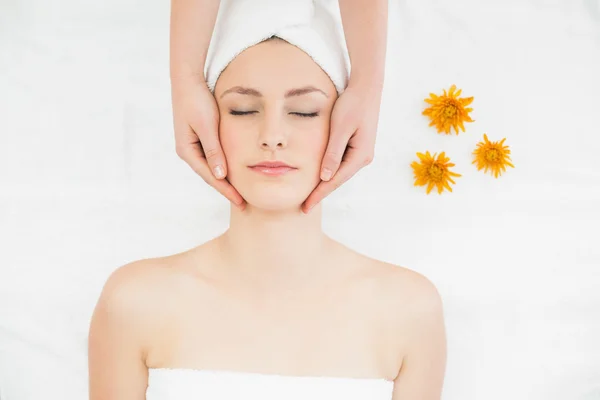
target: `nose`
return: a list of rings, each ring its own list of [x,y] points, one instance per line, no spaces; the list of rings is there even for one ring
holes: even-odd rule
[[[276,121],[270,121],[265,123],[261,132],[258,139],[260,148],[264,150],[280,150],[286,148],[287,146],[288,139],[281,124]]]

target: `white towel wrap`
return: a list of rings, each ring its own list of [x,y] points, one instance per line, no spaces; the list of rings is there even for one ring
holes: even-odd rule
[[[210,42],[204,71],[207,84],[213,94],[217,79],[221,73],[234,58],[244,50],[273,36],[277,36],[304,51],[327,73],[340,95],[346,88],[350,74],[350,61],[346,45],[338,0],[221,0],[213,34]]]

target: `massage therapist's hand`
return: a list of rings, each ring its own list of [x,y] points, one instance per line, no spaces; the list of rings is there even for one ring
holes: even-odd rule
[[[359,86],[353,85],[351,81],[348,86],[336,101],[331,114],[329,143],[323,158],[321,170],[321,181],[305,201],[302,207],[303,212],[308,213],[311,208],[357,173],[362,168],[370,164],[373,159],[381,99],[382,85]]]
[[[176,153],[182,159],[205,181],[241,209],[245,209],[245,201],[237,191],[225,178],[227,174],[227,166],[225,157],[220,144],[218,132],[219,122],[219,110],[215,99],[204,80],[189,78],[172,80],[172,93],[173,113],[176,147]]]

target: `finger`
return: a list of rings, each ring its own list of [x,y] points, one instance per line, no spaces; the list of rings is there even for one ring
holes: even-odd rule
[[[338,128],[335,124],[332,123],[331,133],[327,148],[324,155],[321,167],[321,179],[324,181],[329,181],[335,176],[340,166],[350,138],[355,130],[342,125]]]
[[[211,172],[207,162],[205,158],[201,156],[200,146],[199,142],[194,144],[190,144],[183,149],[178,150],[178,153],[205,182],[211,186],[242,210],[245,208],[245,201],[236,189],[225,179],[216,179]]]
[[[363,167],[362,163],[358,157],[354,157],[354,159],[342,162],[335,176],[329,181],[321,181],[305,201],[303,207],[303,211],[307,213],[316,205],[322,201],[326,197],[355,175],[357,171]]]
[[[194,121],[193,126],[191,127],[199,139],[208,165],[214,177],[218,179],[224,179],[227,174],[227,169],[226,160],[219,140],[218,129],[218,118],[214,119],[209,119],[209,123],[201,123],[198,121]]]
[[[192,142],[188,141],[181,141],[181,140],[176,143],[176,151],[177,155],[191,167],[198,175],[202,177],[205,182],[209,183],[207,179],[210,172],[208,169],[207,163],[203,153],[201,145],[199,141]],[[191,135],[196,136],[190,128],[188,128]]]
[[[242,211],[245,209],[246,203],[242,196],[239,193],[229,182],[227,179],[219,179],[213,178],[213,187],[229,200],[235,205],[239,207]]]

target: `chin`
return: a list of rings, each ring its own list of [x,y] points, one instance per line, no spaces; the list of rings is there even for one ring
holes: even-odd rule
[[[317,185],[320,180],[315,172],[315,176],[309,179],[305,176],[298,176],[293,179],[285,180],[287,179],[252,179],[252,175],[242,175],[232,174],[230,182],[251,207],[268,211],[280,211],[299,210],[304,202]]]
[[[255,190],[245,195],[240,193],[251,207],[268,211],[284,211],[300,209],[301,205],[308,195],[303,196],[296,191],[286,191],[282,189],[277,190]]]

